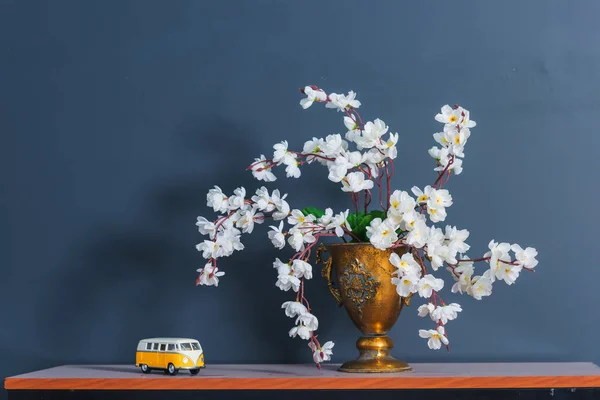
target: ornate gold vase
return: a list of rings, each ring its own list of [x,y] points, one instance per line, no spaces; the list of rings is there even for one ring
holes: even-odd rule
[[[392,357],[389,352],[393,347],[393,341],[387,334],[397,320],[404,305],[409,306],[409,298],[402,298],[397,294],[395,285],[391,283],[392,273],[397,269],[388,261],[392,251],[401,256],[409,250],[405,246],[390,250],[379,250],[369,243],[342,243],[344,244],[320,245],[317,251],[317,262],[324,263],[321,275],[327,279],[329,289],[340,307],[344,306],[353,322],[363,335],[357,341],[356,345],[359,351],[359,356],[356,360],[348,361],[341,365],[340,371],[360,373],[410,371],[411,367],[405,362]],[[329,259],[325,262],[322,257],[326,250],[329,254]],[[331,276],[333,271],[335,271],[336,289]]]

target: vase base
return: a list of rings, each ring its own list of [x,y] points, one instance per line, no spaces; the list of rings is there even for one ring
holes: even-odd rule
[[[357,346],[360,354],[359,358],[342,364],[339,370],[343,372],[360,373],[392,373],[403,372],[412,370],[409,364],[403,361],[394,358],[389,353],[393,345],[393,341],[387,335],[380,335],[376,336],[364,336],[358,339]]]
[[[390,357],[385,358],[365,359],[360,359],[349,361],[341,365],[338,371],[353,373],[394,373],[411,371],[412,367],[406,362]]]

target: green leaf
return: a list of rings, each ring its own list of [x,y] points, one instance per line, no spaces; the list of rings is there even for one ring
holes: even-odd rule
[[[325,214],[324,210],[314,207],[307,207],[301,210],[301,212],[306,216],[310,215],[314,215],[316,218],[320,218],[321,217]]]
[[[356,225],[352,230],[355,235],[363,241],[368,241],[366,234],[367,233],[366,228],[371,222],[374,218],[372,215],[367,215],[365,216],[360,218]]]
[[[383,220],[387,217],[385,216],[387,216],[385,211],[378,210],[374,210],[369,213],[373,218],[379,218]]]
[[[355,214],[349,214],[347,218],[347,220],[352,230],[356,227],[356,223],[357,215]]]

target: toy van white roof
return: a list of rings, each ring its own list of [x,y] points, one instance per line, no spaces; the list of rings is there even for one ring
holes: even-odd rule
[[[200,342],[196,339],[188,338],[176,338],[170,337],[172,338],[164,337],[159,337],[155,338],[149,338],[140,340],[140,344],[141,342],[145,342],[170,343],[179,343],[196,342]]]

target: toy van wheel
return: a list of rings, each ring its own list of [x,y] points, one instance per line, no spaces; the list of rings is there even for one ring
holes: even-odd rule
[[[151,370],[148,366],[147,364],[141,364],[140,367],[141,371],[146,374],[151,372]]]
[[[179,372],[174,366],[172,363],[169,363],[167,367],[167,370],[168,374],[173,375],[177,375],[178,371]]]
[[[196,369],[190,369],[190,374],[193,375],[197,375],[199,373],[200,369],[198,368]]]

